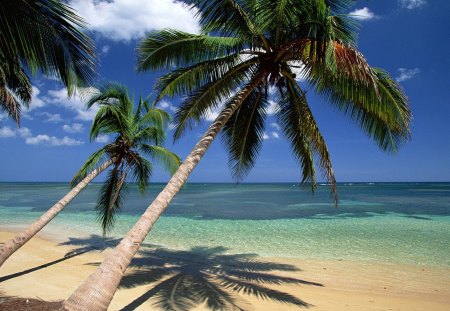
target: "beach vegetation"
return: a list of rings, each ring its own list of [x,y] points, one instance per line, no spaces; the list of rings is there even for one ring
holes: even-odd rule
[[[226,0],[197,0],[187,2],[196,12],[203,31],[198,35],[168,29],[151,33],[138,45],[138,67],[140,71],[165,70],[170,71],[156,82],[157,98],[181,96],[182,100],[175,117],[176,123],[175,140],[203,119],[210,110],[219,109],[218,115],[162,191],[151,204],[134,226],[99,267],[63,304],[69,310],[106,310],[130,262],[154,224],[186,181],[217,135],[222,132],[229,154],[229,162],[234,178],[241,180],[254,165],[264,139],[264,131],[270,96],[277,103],[276,116],[285,137],[290,143],[294,155],[300,164],[301,181],[315,187],[317,167],[330,187],[337,205],[336,181],[328,149],[309,106],[307,92],[315,92],[336,109],[348,117],[384,150],[395,152],[399,146],[410,138],[411,115],[407,99],[400,87],[384,70],[370,66],[356,46],[357,23],[347,14],[353,1],[347,0]]]
[[[55,78],[63,83],[67,89],[68,95],[73,95],[78,87],[88,85],[94,80],[96,59],[94,42],[85,34],[86,24],[65,2],[57,0],[23,0],[19,1],[0,1],[0,111],[5,113],[19,125],[22,105],[27,109],[31,103],[33,88],[29,77],[39,72],[45,76]]]
[[[90,95],[87,106],[99,105],[100,108],[93,121],[90,133],[91,140],[95,140],[99,135],[112,135],[114,139],[91,155],[76,174],[71,182],[72,189],[61,199],[26,229],[0,247],[0,266],[16,251],[32,238],[67,206],[92,180],[103,172],[108,170],[107,177],[101,187],[96,206],[104,237],[113,226],[116,213],[120,210],[127,181],[136,181],[138,190],[142,193],[146,191],[153,169],[153,162],[160,163],[169,174],[175,172],[181,161],[179,157],[162,146],[165,139],[165,129],[170,118],[166,111],[154,107],[146,100],[140,98],[136,108],[125,86],[115,83],[106,83],[99,88],[97,92]],[[151,161],[147,160],[147,156]]]

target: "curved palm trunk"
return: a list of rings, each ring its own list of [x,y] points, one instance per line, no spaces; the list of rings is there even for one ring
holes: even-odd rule
[[[0,267],[10,256],[27,242],[45,226],[60,212],[66,207],[68,203],[96,177],[111,165],[115,161],[111,159],[102,164],[101,166],[94,170],[81,181],[69,192],[24,231],[19,234],[15,237],[4,244],[0,249]]]
[[[64,302],[64,306],[67,310],[88,311],[102,311],[107,309],[120,282],[124,274],[132,259],[137,252],[141,244],[157,220],[165,210],[173,198],[178,192],[186,181],[190,174],[206,152],[209,146],[228,120],[251,92],[265,77],[265,72],[260,71],[249,84],[238,93],[230,106],[223,110],[201,138],[165,187],[156,198],[133,227],[112,252],[102,263],[94,273],[90,275],[88,279]]]

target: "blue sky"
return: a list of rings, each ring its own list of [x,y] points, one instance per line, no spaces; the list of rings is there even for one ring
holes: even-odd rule
[[[399,82],[406,92],[413,113],[412,140],[404,145],[396,155],[384,153],[342,114],[336,111],[319,97],[310,92],[309,97],[310,104],[329,147],[334,168],[338,181],[450,181],[450,105],[448,92],[450,88],[450,23],[448,17],[450,2],[443,0],[379,0],[375,1],[358,1],[351,11],[361,23],[359,48],[372,66],[384,68]],[[20,129],[4,116],[0,116],[0,181],[68,181],[90,154],[110,138],[104,136],[98,142],[89,142],[88,135],[91,120],[96,111],[86,111],[83,101],[77,97],[68,99],[62,86],[56,81],[42,77],[34,77],[34,97],[30,110],[24,112]],[[125,84],[136,98],[141,94],[149,95],[157,73],[136,74],[135,46],[138,41],[147,31],[169,27],[191,32],[199,31],[193,15],[179,4],[168,0],[70,0],[70,4],[90,23],[90,33],[96,41],[100,62],[99,69],[99,81],[113,80]],[[255,167],[245,182],[261,182],[300,181],[300,169],[278,127],[275,118],[270,116],[266,130],[266,139]],[[228,182],[232,181],[227,165],[227,154],[218,138],[189,179],[194,182]],[[214,115],[212,111],[210,116],[174,145],[168,140],[167,147],[185,158]],[[168,100],[160,104],[165,109],[172,113],[178,102]],[[166,181],[169,176],[158,169],[153,176],[153,181]]]

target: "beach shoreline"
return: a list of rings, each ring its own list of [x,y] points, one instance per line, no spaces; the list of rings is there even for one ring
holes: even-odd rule
[[[299,285],[295,284],[267,285],[268,288],[290,294],[307,303],[312,310],[450,310],[450,268],[392,264],[381,264],[343,260],[305,260],[294,258],[278,258],[258,257],[251,260],[281,265],[288,265],[296,267],[296,271],[275,270],[267,272],[282,277],[291,277],[303,280],[305,284]],[[45,300],[61,300],[67,298],[71,293],[96,267],[111,250],[90,250],[85,247],[62,245],[61,241],[69,238],[60,236],[52,241],[45,234],[33,239],[11,257],[0,270],[0,292],[6,295],[33,298],[38,297]],[[147,284],[140,286],[128,286],[117,291],[109,310],[120,310],[129,306],[134,300],[149,291],[155,284]],[[299,307],[288,304],[259,299],[253,296],[237,294],[236,298],[252,310],[295,310]],[[151,299],[141,304],[136,310],[147,310],[155,302]],[[0,232],[0,242],[4,242],[13,236],[14,232]],[[127,274],[131,274],[140,268],[128,269]],[[204,304],[194,310],[207,310]],[[14,275],[21,272],[23,275]]]

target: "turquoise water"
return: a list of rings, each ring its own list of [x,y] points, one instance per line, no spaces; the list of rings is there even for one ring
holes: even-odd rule
[[[182,189],[148,237],[146,242],[176,249],[188,249],[195,246],[224,247],[231,253],[254,253],[265,256],[290,257],[309,259],[339,259],[402,264],[413,264],[450,267],[450,183],[356,183],[339,185],[340,206],[334,209],[328,186],[322,185],[313,196],[307,189],[301,189],[297,184],[189,184]],[[0,183],[0,229],[23,228],[68,191],[66,184],[32,183]],[[61,234],[61,230],[82,235],[101,235],[94,210],[99,185],[93,184],[82,192],[45,230],[48,234]],[[115,230],[110,234],[114,237],[122,237],[164,185],[151,185],[149,193],[144,196],[139,195],[134,187],[129,187],[124,210],[118,215]]]

